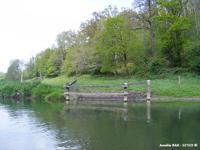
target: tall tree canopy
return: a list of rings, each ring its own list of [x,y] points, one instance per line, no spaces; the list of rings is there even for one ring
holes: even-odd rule
[[[18,59],[11,61],[11,63],[9,67],[8,68],[6,75],[6,79],[9,80],[15,80],[16,81],[21,79],[21,75],[22,71],[21,66],[21,61]]]
[[[115,7],[109,6],[103,10],[98,12],[94,12],[92,18],[87,20],[80,25],[80,30],[76,32],[70,30],[59,33],[56,39],[56,46],[53,48],[49,48],[40,53],[28,62],[25,70],[30,79],[34,76],[54,77],[63,74],[69,74],[67,75],[88,73],[91,74],[121,74],[125,75],[132,74],[147,75],[150,73],[158,74],[171,69],[185,70],[186,69],[192,72],[200,73],[200,63],[199,59],[200,55],[199,50],[200,52],[200,2],[197,0],[134,0],[134,8],[125,8],[120,11]]]

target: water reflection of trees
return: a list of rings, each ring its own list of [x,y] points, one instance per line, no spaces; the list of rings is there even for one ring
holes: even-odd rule
[[[96,110],[69,110],[67,111],[63,110],[58,112],[58,113],[52,121],[56,124],[56,128],[60,131],[57,136],[63,140],[66,139],[65,134],[70,134],[59,129],[64,127],[72,132],[69,132],[74,134],[69,137],[78,139],[79,143],[82,143],[83,147],[89,148],[108,149],[112,148],[117,149],[123,149],[121,148],[131,149],[133,146],[137,149],[150,149],[156,149],[159,143],[171,142],[172,143],[177,142],[192,141],[194,142],[197,138],[193,137],[191,134],[195,133],[195,130],[199,130],[191,127],[197,125],[197,118],[192,121],[189,114],[187,119],[185,113],[193,113],[190,109],[184,113],[184,119],[182,121],[177,118],[177,114],[179,114],[177,106],[173,108],[165,107],[156,107],[151,104],[146,104],[146,106],[138,106],[129,108],[125,108],[123,112],[119,112]],[[190,131],[191,133],[187,134],[185,133]],[[192,116],[196,116],[195,112]],[[190,122],[186,122],[189,118]],[[187,126],[191,126],[190,130]],[[56,116],[61,116],[57,119]],[[183,113],[183,109],[181,113]],[[189,137],[186,135],[190,135]]]
[[[179,142],[183,143],[188,142],[196,142],[200,137],[197,133],[200,133],[200,129],[198,128],[200,112],[200,108],[196,106],[194,107],[178,107],[180,106],[169,107],[164,105],[148,104],[142,104],[120,108],[119,111],[113,111],[98,109],[99,108],[91,109],[87,108],[83,109],[74,108],[64,109],[62,105],[56,104],[51,105],[49,104],[43,104],[31,103],[27,109],[35,113],[29,114],[31,118],[36,118],[40,123],[44,125],[47,130],[51,130],[57,139],[58,147],[63,147],[67,148],[77,146],[77,149],[132,149],[134,146],[134,149],[156,149],[160,143],[167,143],[165,142],[174,143]],[[23,102],[21,105],[7,104],[10,110],[16,113],[12,117],[19,116],[19,113],[23,108]]]

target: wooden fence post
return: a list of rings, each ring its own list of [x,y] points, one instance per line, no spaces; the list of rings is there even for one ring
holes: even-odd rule
[[[151,101],[148,100],[146,104],[147,110],[147,123],[150,123],[151,119]]]
[[[70,93],[70,87],[76,83],[78,81],[76,79],[66,85],[67,86],[64,86],[66,90],[67,88],[67,91],[65,95],[67,96],[65,97],[66,99],[66,103],[69,104],[70,98],[69,91]]]
[[[66,104],[69,104],[70,99],[69,94],[70,86],[65,87],[67,88],[66,97]]]
[[[178,76],[178,81],[179,89],[181,86],[181,78],[182,77]]]
[[[124,103],[127,103],[128,101],[128,90],[127,92],[128,88],[128,84],[126,83],[124,83]]]
[[[147,98],[146,96],[147,102],[149,100],[150,102],[151,98],[151,93],[150,84],[150,80],[147,80]]]

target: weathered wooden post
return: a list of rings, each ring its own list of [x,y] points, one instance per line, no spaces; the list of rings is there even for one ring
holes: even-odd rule
[[[180,120],[181,119],[181,115],[182,111],[181,107],[179,107],[178,114],[178,119]]]
[[[66,104],[69,104],[70,98],[69,96],[70,86],[67,86],[66,88],[67,90],[66,95],[65,99],[66,97]]]
[[[124,121],[127,121],[128,119],[128,112],[127,103],[125,104],[124,105],[123,118]]]
[[[181,78],[182,77],[178,76],[178,81],[179,89],[181,86]]]
[[[128,90],[127,92],[128,88],[128,84],[126,83],[124,83],[124,100],[123,98],[124,104],[127,104],[128,100]]]
[[[150,80],[147,80],[147,98],[146,96],[147,101],[150,101],[151,99],[151,93],[150,84]]]
[[[147,110],[147,123],[150,123],[151,119],[151,101],[148,100],[146,104]]]
[[[65,84],[65,89],[67,89],[67,92],[65,93],[66,97],[65,96],[66,100],[66,104],[69,104],[70,100],[70,94],[69,96],[70,88],[71,86],[77,82],[76,78],[75,80],[74,80],[66,85]]]

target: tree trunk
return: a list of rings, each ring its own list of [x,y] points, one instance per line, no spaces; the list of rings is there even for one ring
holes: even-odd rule
[[[123,55],[124,59],[124,65],[126,73],[127,74],[128,74],[127,61],[127,53],[125,51]]]
[[[152,23],[153,24],[151,21],[150,26],[150,55],[151,57],[155,56],[155,43],[154,45],[155,41],[155,35],[153,27]]]
[[[148,24],[149,22],[150,37],[150,50],[149,54],[152,58],[155,54],[155,47],[154,42],[155,44],[155,38],[154,29],[152,17],[153,17],[152,8],[153,10],[152,5],[152,0],[147,0],[148,12],[149,17],[149,21]]]

